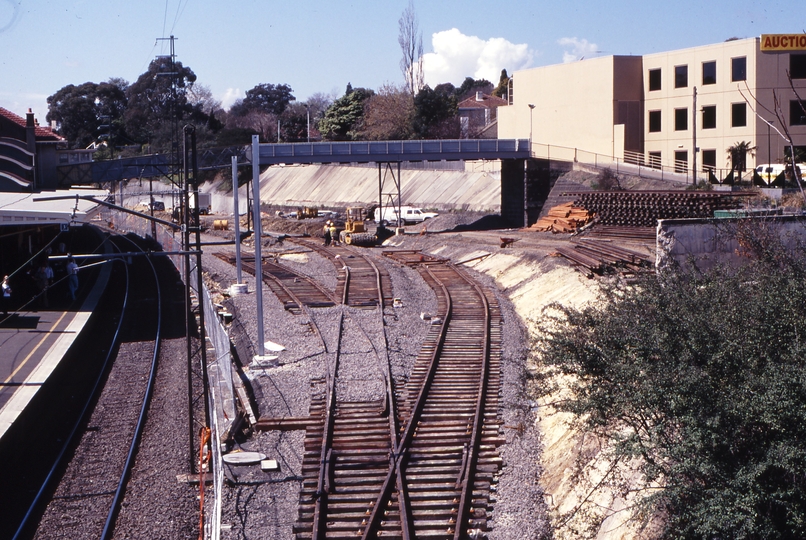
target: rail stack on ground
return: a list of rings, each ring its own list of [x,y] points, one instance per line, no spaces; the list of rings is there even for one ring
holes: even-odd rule
[[[658,219],[693,218],[713,218],[715,210],[735,209],[741,207],[743,198],[756,195],[751,192],[681,191],[620,191],[564,193],[565,196],[574,196],[573,206],[585,209],[597,216],[597,226],[601,225],[643,227],[656,227]]]

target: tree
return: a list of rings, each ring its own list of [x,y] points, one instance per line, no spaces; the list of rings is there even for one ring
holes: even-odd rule
[[[179,123],[190,117],[194,107],[188,102],[188,92],[197,79],[194,72],[180,62],[171,62],[165,58],[157,58],[151,62],[147,71],[139,77],[137,81],[127,88],[126,93],[128,104],[124,117],[126,129],[131,138],[140,143],[150,143],[153,151],[170,151],[173,121]]]
[[[290,86],[286,84],[279,84],[263,83],[256,86],[246,92],[245,98],[237,101],[230,109],[229,116],[232,120],[227,124],[233,127],[246,128],[258,132],[264,141],[277,141],[278,133],[278,121],[282,127],[281,116],[291,102],[295,100]]]
[[[419,24],[414,7],[413,0],[409,0],[409,4],[399,19],[399,31],[398,40],[402,53],[400,67],[404,77],[406,87],[413,98],[424,85],[423,56],[422,33],[419,28]]]
[[[67,85],[47,98],[49,109],[46,119],[48,122],[57,121],[59,133],[67,139],[71,148],[85,148],[102,136],[114,140],[122,128],[121,121],[126,105],[126,98],[125,94],[126,82],[119,79],[110,79],[110,81],[98,84],[89,82],[77,86]]]
[[[278,115],[282,114],[290,102],[296,99],[293,95],[291,87],[286,84],[277,84],[263,83],[256,86],[246,92],[246,97],[235,104],[231,109],[232,113],[238,115],[243,111],[248,111],[257,110],[269,114]]]
[[[325,140],[358,140],[364,113],[364,106],[367,99],[374,95],[374,90],[362,88],[353,88],[348,84],[347,92],[329,107],[317,127]]]
[[[282,137],[283,141],[290,142],[306,142],[308,139],[307,127],[308,129],[308,111],[305,104],[301,103],[291,103],[280,117]]]
[[[474,96],[477,91],[481,91],[486,94],[489,94],[493,91],[494,85],[485,79],[480,79],[476,80],[471,77],[466,77],[462,84],[455,92],[457,102],[460,102],[469,97]]]
[[[506,99],[508,95],[508,90],[510,78],[509,77],[506,69],[502,69],[498,85],[495,88],[492,92],[492,95]]]
[[[414,126],[415,135],[419,138],[458,138],[460,129],[457,114],[458,110],[456,96],[449,94],[436,92],[427,85],[417,94],[414,100],[415,111]]]
[[[747,141],[740,141],[729,147],[727,151],[731,164],[732,169],[738,172],[740,182],[741,180],[741,175],[746,169],[746,158],[747,154],[754,151],[756,149]]]
[[[666,538],[802,538],[806,536],[806,365],[803,361],[803,337],[806,333],[806,262],[802,243],[789,250],[783,246],[779,230],[770,224],[753,225],[744,221],[729,232],[749,259],[739,268],[718,267],[707,272],[677,270],[646,278],[636,285],[608,288],[600,303],[578,310],[555,305],[542,326],[534,345],[549,377],[556,376],[570,382],[571,397],[554,405],[575,415],[577,426],[609,441],[612,460],[635,467],[643,474],[644,497],[633,510],[636,516],[664,516]],[[641,484],[624,488],[642,493]]]
[[[366,102],[362,127],[360,133],[361,139],[374,140],[399,140],[410,139],[413,134],[414,101],[406,88],[387,84],[380,87],[375,95],[371,96]]]

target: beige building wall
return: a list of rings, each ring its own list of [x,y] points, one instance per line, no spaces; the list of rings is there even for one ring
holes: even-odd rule
[[[527,138],[530,134],[530,116],[533,151],[538,155],[545,144],[554,147],[553,155],[561,159],[557,146],[622,158],[633,152],[643,154],[648,163],[650,153],[660,154],[661,164],[673,167],[676,152],[684,152],[688,170],[693,164],[696,135],[697,169],[702,172],[704,159],[708,157],[717,169],[731,168],[727,148],[745,140],[755,149],[746,158],[747,170],[761,163],[782,163],[784,154],[784,140],[755,113],[780,125],[774,114],[774,92],[780,102],[783,116],[796,146],[806,146],[806,125],[790,126],[790,104],[796,98],[786,74],[790,67],[790,52],[765,52],[760,50],[760,38],[748,38],[704,46],[641,56],[611,56],[514,72],[511,105],[499,109],[499,138]],[[744,81],[733,81],[731,61],[735,58],[745,58],[746,76]],[[732,125],[733,104],[745,105],[745,126]],[[704,85],[703,67],[707,62],[715,65],[716,82]],[[688,77],[685,86],[675,88],[675,69],[686,65]],[[704,127],[703,108],[715,107],[715,127]],[[649,90],[651,70],[660,70],[660,90]],[[686,129],[675,129],[675,110],[685,110]],[[650,114],[654,110],[660,114],[661,131],[650,131]],[[806,98],[806,79],[799,79],[792,82],[801,98]],[[694,87],[697,91],[695,115]],[[530,103],[536,105],[530,115]],[[793,53],[806,55],[806,50]]]
[[[614,140],[621,141],[621,136],[614,137],[614,126],[620,109],[615,102],[622,100],[635,102],[636,112],[640,112],[640,84],[636,87],[635,82],[640,80],[640,57],[617,57],[609,56],[570,63],[537,68],[516,72],[513,78],[512,106],[499,108],[499,138],[527,138],[531,135],[532,143],[577,148],[610,156],[616,153],[620,157],[623,147],[614,148]],[[635,117],[635,129],[640,129],[640,117]],[[534,104],[534,109],[530,111],[529,104]],[[627,140],[630,135],[626,134],[622,137]]]
[[[671,166],[675,160],[675,152],[685,152],[687,168],[693,165],[694,133],[694,88],[697,88],[696,113],[696,144],[702,150],[697,154],[698,170],[702,170],[703,150],[715,152],[717,168],[729,168],[727,148],[739,141],[749,141],[753,147],[756,143],[754,117],[742,94],[748,97],[755,94],[757,38],[725,42],[720,44],[649,55],[644,56],[645,126],[645,148],[648,156],[652,152],[660,152],[662,164]],[[746,81],[732,81],[732,62],[733,58],[745,58]],[[745,105],[746,125],[742,127],[732,127],[731,114],[733,104]],[[716,83],[703,85],[703,65],[707,63],[715,63]],[[705,128],[703,121],[703,111],[704,107],[716,107],[716,122],[714,128]],[[675,87],[675,68],[687,68],[687,84],[683,87]],[[661,123],[661,132],[650,132],[650,114],[660,111]],[[660,69],[661,90],[650,90],[650,72]],[[685,110],[687,122],[686,129],[676,129],[675,115],[678,110]],[[753,163],[748,155],[747,167],[752,167]]]

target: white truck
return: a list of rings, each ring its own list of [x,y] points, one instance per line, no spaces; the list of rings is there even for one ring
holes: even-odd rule
[[[420,208],[409,206],[400,206],[400,217],[403,224],[421,223],[428,219],[431,219],[438,216],[438,213],[432,212],[425,212]],[[384,225],[393,224],[397,224],[398,220],[398,207],[386,207],[376,209],[375,214],[375,222]]]
[[[212,213],[212,197],[211,193],[198,192],[199,206],[199,214],[204,215]],[[189,205],[192,210],[195,206],[195,198],[191,195],[189,198]]]

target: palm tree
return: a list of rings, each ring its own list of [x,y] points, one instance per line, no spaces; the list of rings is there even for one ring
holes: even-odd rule
[[[731,169],[737,171],[738,173],[739,182],[741,182],[741,177],[746,168],[746,155],[755,151],[756,147],[752,146],[750,142],[746,141],[736,142],[736,143],[728,148],[727,151],[731,164]]]

